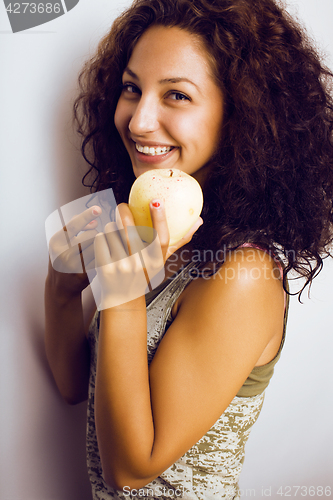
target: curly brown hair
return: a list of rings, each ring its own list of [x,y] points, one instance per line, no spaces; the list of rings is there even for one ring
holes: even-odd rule
[[[286,290],[286,278],[291,269],[307,279],[302,291],[321,270],[332,240],[333,158],[333,105],[330,89],[333,74],[321,63],[321,58],[304,31],[283,8],[272,0],[135,0],[132,6],[115,20],[110,31],[100,42],[97,53],[85,66],[79,77],[81,92],[75,102],[74,111],[79,133],[83,136],[82,154],[91,167],[82,181],[96,191],[112,187],[118,203],[127,201],[130,188],[135,179],[129,157],[114,124],[114,115],[121,88],[122,76],[138,38],[152,25],[176,26],[198,36],[204,44],[213,67],[215,78],[225,97],[224,131],[218,151],[211,160],[212,167],[204,187],[203,225],[194,236],[192,241],[196,249],[216,252],[222,248],[234,248],[246,242],[252,242],[278,253],[285,262],[284,285]]]

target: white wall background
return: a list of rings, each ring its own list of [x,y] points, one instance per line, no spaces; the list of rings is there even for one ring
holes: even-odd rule
[[[130,2],[115,0],[80,0],[79,4],[67,14],[49,23],[20,33],[12,34],[3,3],[0,4],[0,104],[1,212],[0,381],[1,399],[0,422],[0,500],[92,500],[85,467],[85,403],[75,407],[66,406],[58,395],[45,359],[43,343],[43,289],[48,257],[44,233],[44,220],[59,206],[85,194],[80,182],[84,166],[79,154],[71,127],[71,104],[75,91],[78,71],[114,18]],[[333,371],[331,359],[333,350],[332,319],[333,297],[333,262],[326,262],[324,270],[313,285],[311,299],[300,305],[292,299],[286,344],[274,378],[267,392],[264,408],[247,445],[247,454],[241,481],[244,497],[283,499],[289,491],[287,486],[333,486],[332,470],[333,458],[332,399]],[[328,55],[333,54],[333,0],[294,0],[290,10],[298,13]],[[304,488],[302,498],[318,498],[320,494],[305,493]],[[283,497],[276,492],[281,485]]]

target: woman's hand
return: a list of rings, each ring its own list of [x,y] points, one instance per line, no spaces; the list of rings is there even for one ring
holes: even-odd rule
[[[49,243],[49,253],[50,257],[49,270],[49,275],[55,287],[63,293],[72,295],[81,293],[82,290],[88,286],[89,280],[86,271],[94,268],[94,248],[93,241],[98,232],[96,231],[97,223],[96,219],[101,213],[100,207],[95,206],[86,210],[82,213],[72,218],[66,226],[52,236]]]
[[[154,199],[150,205],[153,227],[156,232],[156,238],[148,245],[143,243],[135,226],[132,214],[127,204],[120,204],[117,208],[117,223],[112,222],[106,225],[104,233],[99,233],[95,239],[95,253],[97,276],[101,294],[101,301],[99,309],[105,309],[123,304],[144,295],[152,279],[163,269],[165,262],[171,254],[190,241],[194,233],[202,223],[201,217],[187,234],[176,244],[171,247],[169,245],[169,234],[165,211],[161,202],[157,203]],[[96,282],[92,286],[94,294],[96,294]]]
[[[169,246],[169,242],[170,238],[165,210],[162,201],[158,200],[152,200],[150,204],[150,211],[154,229],[156,230],[158,235],[161,247],[164,260],[164,263],[172,254],[185,245],[190,242],[194,234],[203,223],[202,217],[199,217],[195,224],[191,228],[178,242],[171,246]]]

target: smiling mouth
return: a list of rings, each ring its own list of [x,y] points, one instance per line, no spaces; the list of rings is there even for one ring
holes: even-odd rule
[[[166,146],[162,147],[158,146],[159,147],[154,147],[142,146],[136,143],[135,142],[135,147],[137,151],[144,154],[148,156],[156,156],[165,154],[171,151],[175,147],[171,146],[167,147]]]

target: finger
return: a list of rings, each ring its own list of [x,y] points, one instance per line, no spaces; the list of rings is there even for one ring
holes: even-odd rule
[[[171,247],[170,248],[172,251],[172,253],[191,241],[193,235],[203,223],[203,220],[200,216],[195,223],[185,235],[177,242]]]
[[[124,226],[122,221],[121,214],[122,209],[120,207],[126,204],[120,204],[118,205],[117,205],[115,213],[116,217],[116,222],[118,229],[123,229]]]
[[[119,231],[124,245],[128,250],[129,254],[132,255],[141,250],[145,247],[135,226],[134,218],[130,209],[128,205],[124,203],[117,205],[116,218],[117,225],[119,229],[124,228],[124,229]]]
[[[120,233],[125,230],[118,231],[118,228],[116,222],[109,222],[105,227],[105,235],[111,254],[112,261],[116,261],[127,257],[128,255],[127,249],[125,250]]]
[[[98,233],[94,240],[95,262],[96,267],[100,267],[108,264],[112,262],[110,252],[107,241],[105,237],[104,233]]]
[[[190,229],[184,236],[182,239],[183,240],[189,240],[186,242],[190,241],[193,235],[199,228],[203,223],[203,220],[200,216],[197,221],[195,223]]]
[[[89,245],[93,244],[95,238],[98,233],[95,229],[90,231],[86,231],[81,233],[77,236],[72,238],[71,242],[72,246],[80,244],[82,248],[83,249],[87,248]]]
[[[95,263],[94,261],[95,257],[94,246],[93,244],[89,246],[86,249],[82,250],[82,257],[85,269],[87,272],[87,270],[95,268]]]
[[[166,216],[165,209],[162,201],[155,199],[150,202],[150,210],[153,226],[156,231],[157,231],[162,249],[167,249],[169,245],[169,241],[170,239],[168,226]]]
[[[96,229],[97,225],[98,225],[98,221],[94,219],[95,220],[93,220],[86,225],[82,230],[83,231],[91,230],[92,229]]]
[[[124,247],[128,252],[128,245],[126,235],[127,234],[123,231],[124,227],[121,215],[122,211],[122,210],[121,206],[126,204],[118,204],[116,208],[116,222],[117,226],[120,231],[120,236],[121,236]]]
[[[72,218],[65,226],[64,230],[66,230],[70,239],[77,235],[81,231],[85,229],[83,228],[103,212],[99,206],[93,206],[80,214]]]

